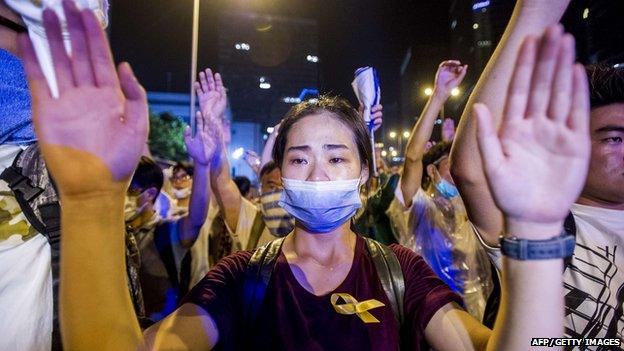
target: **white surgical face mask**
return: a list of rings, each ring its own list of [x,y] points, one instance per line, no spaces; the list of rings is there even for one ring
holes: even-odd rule
[[[174,187],[173,192],[173,196],[177,199],[183,199],[188,198],[191,194],[192,191],[190,187],[186,187],[188,188],[176,189]]]
[[[279,203],[282,207],[293,216],[309,231],[315,233],[327,233],[337,228],[351,218],[362,205],[359,194],[360,178],[351,180],[323,181],[316,182],[288,179],[282,178],[284,190]]]
[[[261,210],[264,222],[272,235],[278,237],[282,237],[290,233],[294,229],[295,221],[294,217],[283,208],[279,204],[283,190],[279,190],[275,191],[264,193],[260,196]]]

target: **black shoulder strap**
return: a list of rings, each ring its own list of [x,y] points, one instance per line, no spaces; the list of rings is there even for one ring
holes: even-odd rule
[[[402,270],[397,258],[393,251],[388,247],[374,240],[365,237],[367,248],[370,254],[376,269],[379,278],[383,288],[391,304],[399,325],[403,325],[404,318],[403,313],[403,307],[405,288],[404,278]]]
[[[250,233],[250,236],[247,243],[246,250],[251,250],[255,249],[265,227],[265,223],[262,217],[262,211],[257,211],[253,221]]]
[[[567,234],[572,235],[576,238],[577,233],[577,229],[574,217],[571,211],[569,213],[564,222],[564,229]],[[570,264],[572,260],[572,256],[571,256],[564,259],[564,272]]]
[[[280,238],[269,243],[257,249],[252,256],[247,266],[243,290],[243,303],[245,335],[253,335],[254,325],[262,305],[271,276],[276,260],[280,253],[284,238]]]

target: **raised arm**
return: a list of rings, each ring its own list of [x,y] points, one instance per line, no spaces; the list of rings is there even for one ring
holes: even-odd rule
[[[541,35],[548,26],[557,23],[563,14],[570,0],[518,0],[510,21],[497,47],[470,97],[460,121],[451,154],[451,171],[454,181],[459,189],[470,219],[476,226],[488,244],[497,245],[498,238],[503,229],[503,218],[501,212],[496,206],[488,189],[482,166],[481,156],[478,151],[476,133],[476,121],[472,114],[472,106],[477,102],[481,102],[487,105],[492,112],[496,125],[499,126],[505,103],[504,92],[509,84],[513,72],[516,56],[523,40],[528,35]],[[558,36],[562,32],[562,28],[551,28],[550,37]]]
[[[212,191],[216,198],[220,209],[230,230],[236,231],[241,206],[242,196],[231,176],[229,162],[227,156],[227,150],[222,138],[220,138],[219,146],[211,162],[210,169],[210,183]],[[206,69],[205,72],[200,72],[200,81],[195,83],[195,88],[198,98],[202,114],[214,116],[221,126],[227,104],[227,98],[226,91],[220,73],[213,74],[210,69]]]
[[[65,0],[63,6],[71,39],[72,57],[66,53],[58,17],[52,10],[44,10],[43,21],[50,47],[59,89],[59,99],[53,99],[31,43],[27,35],[20,35],[19,44],[33,98],[33,121],[44,158],[58,188],[62,207],[61,218],[63,259],[61,267],[60,316],[64,348],[74,350],[135,350],[145,345],[128,290],[125,260],[124,195],[148,135],[148,114],[146,94],[127,63],[121,64],[116,71],[106,37],[92,11],[79,11],[73,1]],[[166,329],[183,329],[198,336],[187,341],[188,349],[207,349],[217,341],[216,328],[210,317],[193,305],[187,305],[169,318],[170,324]],[[160,343],[165,346],[178,345],[180,340],[163,331]]]
[[[198,111],[196,115],[196,122],[197,130],[194,137],[189,126],[185,131],[185,143],[189,154],[194,162],[194,173],[192,189],[189,207],[189,215],[184,217],[180,225],[179,237],[181,245],[188,248],[193,245],[199,234],[200,230],[206,219],[210,197],[210,187],[209,183],[210,163],[218,149],[220,140],[219,135],[219,125],[215,118],[211,115],[206,115]]]
[[[547,240],[559,236],[563,228],[563,222],[571,206],[582,190],[588,169],[590,153],[589,124],[589,94],[583,66],[573,64],[575,55],[573,36],[560,34],[552,37],[552,27],[540,40],[530,36],[524,41],[516,62],[506,97],[506,105],[498,134],[495,119],[486,104],[474,104],[473,112],[478,122],[478,143],[489,188],[496,204],[505,215],[505,237],[532,240]],[[450,306],[437,312],[425,330],[432,347],[438,350],[454,350],[462,343],[489,350],[526,350],[530,348],[532,338],[550,338],[563,336],[564,298],[562,275],[563,263],[561,258],[518,260],[503,256],[502,300],[494,329],[490,335],[464,312]]]
[[[430,140],[433,130],[435,122],[442,107],[450,95],[452,90],[458,86],[462,81],[467,71],[467,65],[462,66],[459,61],[448,60],[441,63],[436,73],[434,90],[417,122],[414,126],[406,147],[405,156],[405,160],[401,182],[401,189],[405,203],[407,207],[411,206],[411,202],[413,197],[421,186],[422,173],[423,171],[422,158],[426,151],[426,144]]]

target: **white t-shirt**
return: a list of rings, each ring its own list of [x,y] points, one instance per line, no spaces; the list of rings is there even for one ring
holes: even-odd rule
[[[623,346],[589,347],[588,350],[624,350],[624,319],[623,315],[624,293],[624,211],[574,204],[571,209],[577,229],[574,255],[570,264],[565,270],[563,275],[565,299],[565,333],[567,337],[578,338],[591,338],[620,337]],[[501,269],[501,249],[486,246],[486,250],[499,269]]]
[[[0,180],[0,350],[27,350],[31,351],[50,350],[51,344],[53,309],[51,261],[51,249],[46,238],[29,227],[24,216],[11,193],[6,182]],[[22,148],[18,146],[0,145],[0,172],[12,164],[13,160]]]

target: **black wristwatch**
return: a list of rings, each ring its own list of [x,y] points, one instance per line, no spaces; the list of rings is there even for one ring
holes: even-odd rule
[[[547,240],[533,240],[521,239],[513,237],[501,237],[500,241],[502,254],[515,260],[540,260],[562,258],[566,258],[573,255],[575,244],[575,237],[564,232],[561,235]]]

